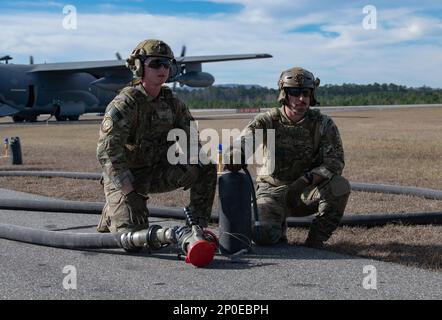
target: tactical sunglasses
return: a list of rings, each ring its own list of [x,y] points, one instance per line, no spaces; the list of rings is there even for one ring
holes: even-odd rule
[[[150,61],[147,65],[150,68],[155,69],[159,69],[162,65],[165,69],[169,69],[171,67],[172,63],[173,62],[169,59],[165,58],[160,58],[162,59],[154,59]]]
[[[289,87],[285,88],[286,93],[290,95],[295,97],[299,97],[302,93],[303,97],[310,97],[311,93],[311,91],[309,88],[293,87]]]

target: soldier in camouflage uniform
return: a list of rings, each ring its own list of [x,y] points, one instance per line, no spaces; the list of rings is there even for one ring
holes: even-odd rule
[[[197,224],[205,228],[211,212],[216,185],[216,167],[212,164],[208,165],[194,164],[170,165],[167,158],[167,151],[176,141],[167,141],[169,130],[176,128],[183,129],[189,138],[193,118],[185,104],[178,100],[167,86],[163,86],[169,76],[174,57],[172,51],[168,45],[158,40],[145,40],[138,45],[127,60],[127,65],[138,79],[121,91],[107,107],[101,126],[97,150],[97,157],[103,169],[103,183],[106,202],[97,230],[101,232],[124,232],[148,228],[148,211],[146,204],[149,193],[161,193],[181,188],[190,189],[190,208]]]
[[[242,132],[241,137],[254,137],[255,129],[275,129],[275,145],[274,170],[262,168],[269,173],[257,176],[257,202],[259,218],[262,227],[254,231],[253,238],[255,243],[263,245],[274,244],[286,240],[286,216],[305,216],[315,214],[305,245],[320,248],[338,226],[344,212],[350,192],[349,182],[341,176],[344,165],[344,151],[338,129],[331,118],[309,107],[316,104],[315,90],[319,85],[319,79],[315,79],[312,73],[304,69],[296,67],[282,72],[278,84],[280,92],[278,99],[282,106],[256,116]],[[231,164],[225,166],[230,171],[238,171],[245,164],[233,164],[233,154],[240,152],[244,155],[244,146],[241,151],[235,149],[231,151]]]

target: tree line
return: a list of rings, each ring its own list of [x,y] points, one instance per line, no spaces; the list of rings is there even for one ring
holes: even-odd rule
[[[442,89],[436,89],[424,86],[424,87],[415,88],[392,84],[381,84],[377,83],[365,85],[345,83],[341,85],[332,85],[328,84],[317,88],[317,96],[318,100],[322,106],[376,105],[409,104],[433,104],[442,103]],[[255,86],[236,85],[238,86],[214,86],[206,88],[196,89],[191,90],[183,88],[178,88],[175,90],[179,98],[186,103],[189,108],[198,109],[225,108],[265,108],[277,106],[278,89]]]

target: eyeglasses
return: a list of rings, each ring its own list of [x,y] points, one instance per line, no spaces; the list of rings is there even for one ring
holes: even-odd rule
[[[311,90],[307,88],[297,87],[289,87],[285,88],[286,93],[290,95],[295,97],[299,97],[302,93],[303,97],[310,97],[311,93]]]
[[[154,59],[150,61],[147,65],[149,68],[156,69],[160,69],[161,65],[162,66],[166,69],[168,69],[170,68],[172,63],[171,60],[167,59],[168,58],[165,58],[161,59]]]

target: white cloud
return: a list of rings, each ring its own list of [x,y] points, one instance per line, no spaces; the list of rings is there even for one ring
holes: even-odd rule
[[[27,62],[27,55],[33,54],[36,62],[76,61],[87,60],[113,59],[116,51],[126,56],[138,42],[146,38],[160,38],[169,43],[178,55],[183,44],[187,45],[187,55],[223,54],[265,52],[274,55],[273,59],[205,64],[203,69],[214,74],[217,83],[254,83],[274,87],[281,71],[295,65],[300,65],[310,69],[321,78],[323,83],[355,82],[359,83],[382,82],[394,82],[411,86],[429,85],[441,87],[442,73],[434,71],[440,69],[442,53],[442,41],[439,36],[442,30],[442,23],[440,19],[416,13],[416,8],[410,6],[401,8],[387,8],[378,5],[378,28],[374,30],[364,30],[361,23],[363,18],[362,7],[366,4],[352,5],[344,2],[333,5],[328,2],[274,0],[270,1],[236,0],[245,7],[236,14],[219,14],[206,17],[174,16],[129,13],[119,14],[78,14],[78,30],[64,30],[62,26],[63,14],[26,13],[19,13],[13,16],[0,14],[0,54],[9,54],[15,57],[15,62]],[[289,31],[305,25],[319,25],[323,31],[338,33],[336,38],[327,37],[320,33],[298,33]],[[230,0],[217,0],[216,2],[233,2]]]

